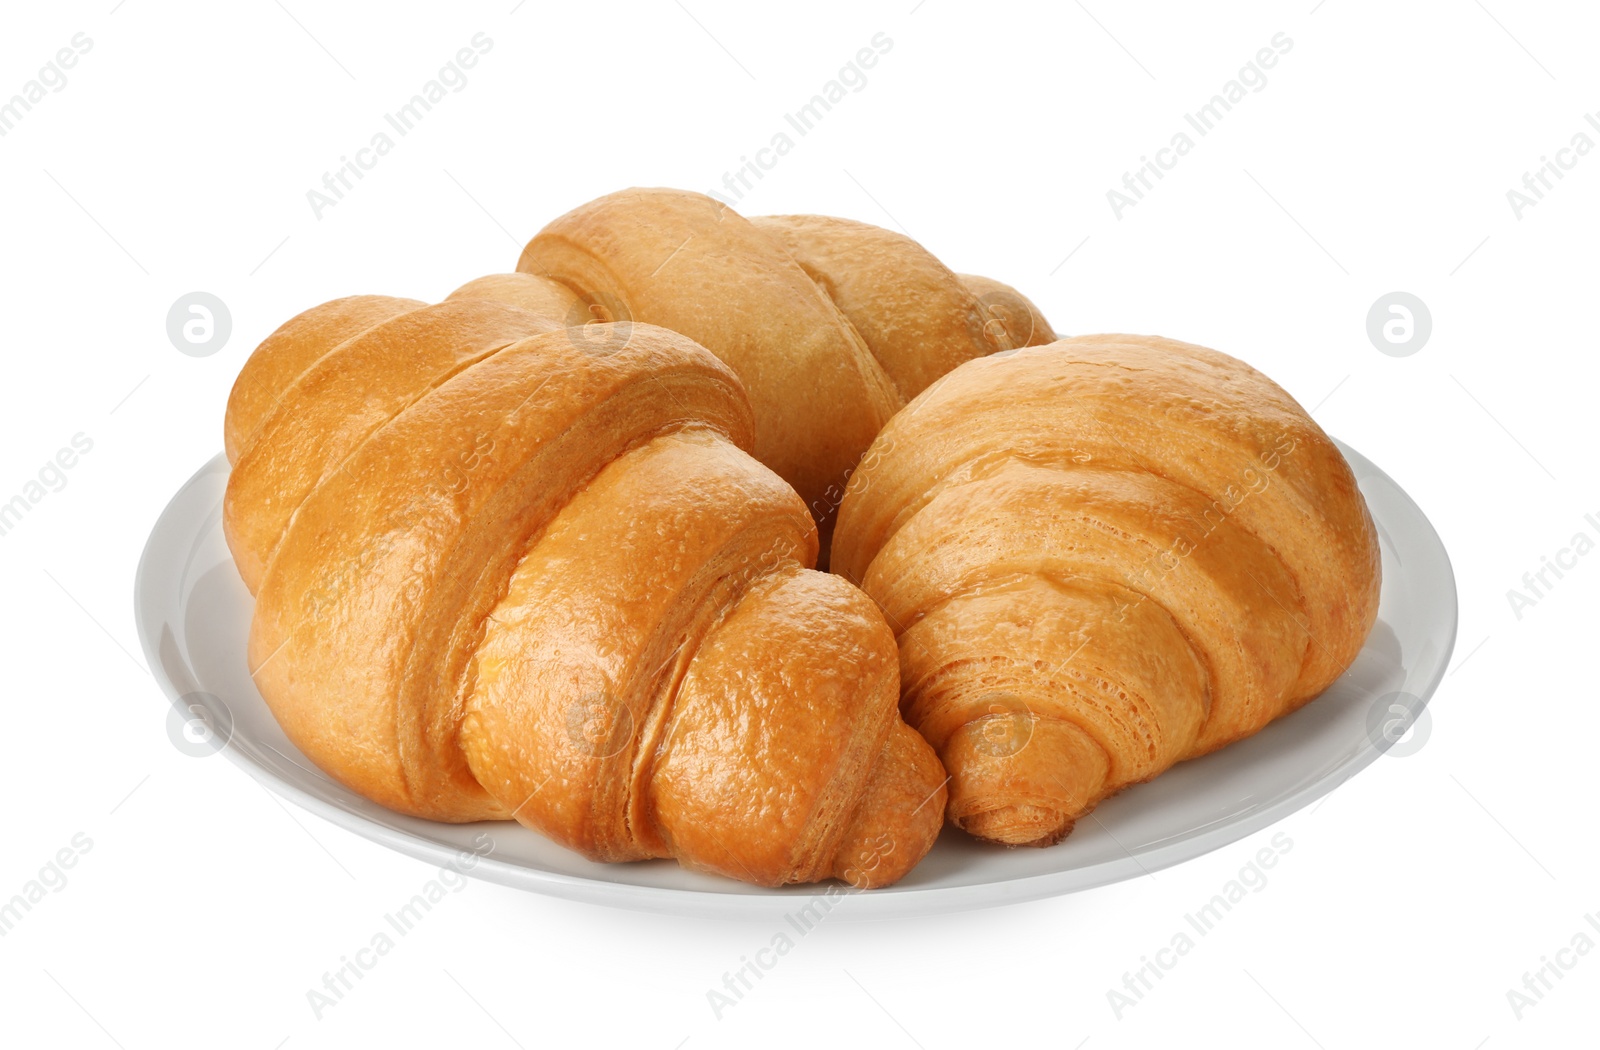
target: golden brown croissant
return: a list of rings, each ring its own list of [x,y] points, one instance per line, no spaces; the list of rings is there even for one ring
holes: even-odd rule
[[[226,425],[232,471],[224,509],[226,536],[257,602],[249,640],[250,673],[291,741],[330,775],[365,796],[403,813],[450,822],[513,818],[596,860],[674,857],[685,865],[764,885],[842,877],[864,887],[896,881],[929,850],[942,822],[945,776],[930,748],[899,718],[895,640],[871,601],[841,578],[814,570],[817,529],[795,491],[746,453],[754,438],[750,404],[734,372],[688,338],[644,323],[562,327],[577,301],[524,274],[478,280],[436,306],[375,296],[336,300],[297,316],[262,343],[233,388]]]
[[[551,222],[524,248],[517,270],[544,277],[579,298],[593,321],[633,320],[662,325],[688,336],[709,349],[738,373],[750,395],[756,418],[755,456],[796,488],[820,524],[824,559],[838,502],[851,471],[882,426],[907,401],[952,368],[975,357],[1055,338],[1031,301],[992,279],[956,275],[910,238],[862,223],[817,216],[783,216],[746,219],[713,198],[679,190],[631,189],[599,198]]]
[[[899,639],[904,715],[938,751],[951,776],[949,817],[974,835],[1011,844],[1050,844],[1109,793],[1250,734],[1323,691],[1355,658],[1376,618],[1380,567],[1374,528],[1350,469],[1332,442],[1289,395],[1250,367],[1212,350],[1152,337],[1094,335],[968,362],[900,413],[880,435],[849,484],[834,537],[833,569],[862,584],[884,610]]]

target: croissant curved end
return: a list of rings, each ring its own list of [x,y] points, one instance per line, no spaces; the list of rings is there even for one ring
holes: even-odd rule
[[[590,857],[609,861],[675,856],[683,865],[767,886],[840,877],[873,887],[898,879],[929,850],[941,824],[944,773],[932,751],[899,717],[897,646],[876,605],[840,578],[816,571],[817,525],[796,492],[749,455],[755,420],[736,374],[688,337],[644,323],[562,325],[548,314],[572,309],[577,297],[535,275],[484,277],[434,307],[374,298],[328,303],[280,329],[242,379],[229,425],[241,436],[224,519],[238,564],[257,595],[249,645],[250,673],[290,740],[312,761],[352,789],[397,811],[450,822],[513,818]]]
[[[846,491],[833,540],[833,569],[862,585],[897,627],[905,717],[930,741],[951,774],[949,819],[980,838],[1016,845],[1056,842],[1104,797],[1255,732],[1319,694],[1353,662],[1376,620],[1381,572],[1375,530],[1351,471],[1331,440],[1289,395],[1251,367],[1216,351],[1155,337],[1108,335],[1068,339],[967,362],[914,401],[881,432]]]

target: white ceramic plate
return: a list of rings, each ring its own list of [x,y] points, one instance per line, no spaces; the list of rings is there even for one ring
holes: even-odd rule
[[[218,748],[267,787],[346,829],[433,864],[459,863],[464,851],[482,851],[486,831],[494,848],[469,868],[476,877],[557,896],[643,910],[725,917],[805,915],[876,917],[949,911],[1022,901],[1094,887],[1161,869],[1232,843],[1319,799],[1379,757],[1413,724],[1444,673],[1454,642],[1457,612],[1454,578],[1446,552],[1427,518],[1401,488],[1364,457],[1342,445],[1376,521],[1382,549],[1383,581],[1378,624],[1352,669],[1317,700],[1244,741],[1188,763],[1106,801],[1063,842],[1050,848],[1010,850],[979,843],[947,827],[933,851],[899,885],[864,893],[806,885],[773,891],[683,870],[670,861],[612,865],[595,864],[514,823],[447,825],[398,815],[358,796],[323,774],[288,742],[247,674],[245,648],[253,601],[237,574],[222,534],[221,511],[229,465],[219,453],[176,494],[153,527],[138,569],[135,598],[137,624],[150,668],[175,706],[168,725],[178,746],[203,754]]]

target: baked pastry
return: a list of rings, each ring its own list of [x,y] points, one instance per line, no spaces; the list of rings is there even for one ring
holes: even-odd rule
[[[674,857],[687,866],[767,886],[840,877],[867,888],[896,881],[928,851],[942,824],[944,773],[930,749],[899,717],[895,639],[872,602],[842,578],[814,570],[818,533],[805,506],[789,485],[748,455],[754,427],[750,404],[735,373],[692,340],[658,326],[625,323],[566,328],[564,315],[578,302],[523,274],[476,281],[436,306],[375,296],[338,300],[302,313],[265,340],[243,371],[230,399],[226,429],[232,470],[224,510],[225,533],[256,603],[248,647],[251,676],[291,741],[322,769],[356,792],[403,814],[454,822],[513,818],[598,861]]]
[[[833,569],[861,585],[881,606],[899,638],[904,716],[936,748],[951,777],[949,819],[976,836],[1010,844],[1050,844],[1108,794],[1255,732],[1324,691],[1355,659],[1376,618],[1381,565],[1373,525],[1348,465],[1331,441],[1290,396],[1253,368],[1215,351],[1155,337],[1104,335],[1070,339],[966,363],[896,416],[873,444],[847,489],[834,538]]]
[[[825,560],[834,514],[850,473],[879,430],[901,406],[950,369],[974,357],[1055,338],[1044,319],[1028,299],[998,281],[955,274],[909,237],[862,223],[818,216],[781,216],[747,219],[711,197],[679,190],[631,189],[596,199],[549,223],[524,249],[516,269],[546,278],[578,296],[590,311],[584,320],[649,322],[683,333],[715,353],[743,379],[756,413],[755,456],[796,488],[819,523]]]

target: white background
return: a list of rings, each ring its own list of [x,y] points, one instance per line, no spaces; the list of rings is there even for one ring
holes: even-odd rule
[[[776,6],[727,2],[356,4],[99,2],[9,5],[0,14],[0,98],[18,89],[79,31],[93,48],[0,142],[4,361],[0,501],[18,493],[80,431],[94,447],[0,544],[5,703],[0,899],[20,890],[78,832],[93,841],[69,878],[0,940],[0,1040],[9,1045],[263,1047],[469,1044],[482,1047],[969,1046],[1563,1047],[1594,1044],[1600,951],[1587,956],[1519,1020],[1506,996],[1600,911],[1593,771],[1600,749],[1594,668],[1600,555],[1585,558],[1519,619],[1506,594],[1600,515],[1594,400],[1600,155],[1586,156],[1537,206],[1515,215],[1506,192],[1573,138],[1600,104],[1592,5],[1475,0],[959,5],[953,0]],[[522,241],[568,207],[629,184],[714,189],[880,31],[893,50],[737,204],[741,211],[833,213],[906,230],[958,270],[993,274],[1034,296],[1060,332],[1152,331],[1218,347],[1258,365],[1413,493],[1451,549],[1462,599],[1459,644],[1420,751],[1385,758],[1317,806],[1247,840],[1155,876],[1061,899],[930,919],[822,926],[719,1021],[705,993],[774,934],[771,926],[631,914],[470,882],[319,1020],[305,996],[433,872],[274,799],[225,759],[183,756],[164,732],[169,706],[143,667],[131,617],[132,572],[149,527],[172,491],[219,448],[226,391],[255,342],[301,308],[354,292],[439,298],[472,275],[512,269]],[[1294,841],[1270,879],[1120,1020],[1106,997],[1279,831]],[[316,218],[305,195],[480,31],[492,51],[343,201]],[[1280,31],[1294,48],[1140,204],[1116,218],[1105,195]],[[213,357],[180,355],[164,330],[169,305],[200,289],[231,307],[233,338]],[[1364,330],[1369,306],[1400,289],[1432,308],[1432,338],[1409,358],[1380,354]]]

